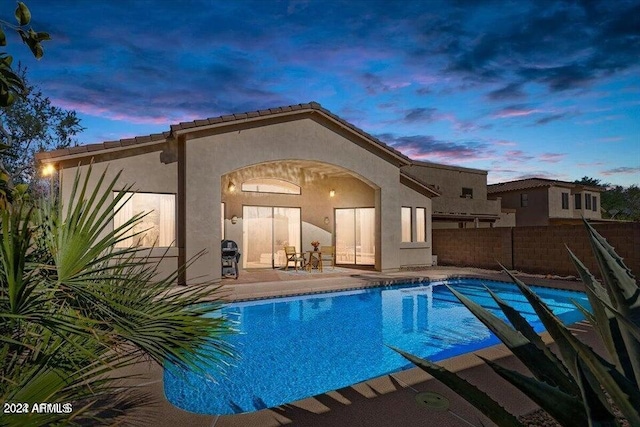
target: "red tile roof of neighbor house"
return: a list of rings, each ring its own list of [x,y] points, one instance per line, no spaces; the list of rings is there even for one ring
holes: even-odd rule
[[[506,192],[517,191],[527,189],[547,187],[556,186],[568,188],[577,188],[599,192],[603,191],[603,188],[594,186],[589,186],[577,183],[565,181],[547,179],[543,178],[527,178],[529,179],[524,179],[488,185],[487,190],[487,194],[494,194]]]
[[[83,145],[45,152],[37,153],[36,160],[43,161],[72,155],[99,151],[153,142],[160,142],[172,137],[179,133],[187,133],[201,127],[217,125],[277,115],[285,113],[306,112],[320,112],[386,151],[392,154],[404,163],[411,164],[412,160],[397,150],[324,108],[317,102],[305,103],[235,114],[221,116],[205,119],[179,123],[170,126],[170,131],[146,136],[122,139],[115,141],[108,141],[101,143]]]

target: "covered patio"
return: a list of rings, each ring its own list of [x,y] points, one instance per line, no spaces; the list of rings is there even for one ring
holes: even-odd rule
[[[284,160],[251,165],[231,172],[221,177],[221,238],[236,241],[241,253],[240,267],[244,269],[275,268],[287,267],[287,259],[284,246],[294,246],[297,253],[302,253],[309,259],[308,251],[312,251],[311,241],[318,242],[319,246],[329,246],[334,248],[336,264],[354,267],[363,266],[375,267],[379,245],[376,239],[376,230],[379,226],[380,215],[376,208],[376,191],[380,189],[375,184],[344,168],[328,163],[305,160]]]

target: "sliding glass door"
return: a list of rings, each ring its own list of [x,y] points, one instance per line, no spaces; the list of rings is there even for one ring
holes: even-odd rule
[[[375,208],[336,208],[335,213],[336,262],[340,264],[365,265],[375,265]]]
[[[300,208],[293,208],[262,206],[243,206],[243,268],[272,268],[284,266],[286,262],[286,258],[284,254],[284,246],[294,246],[299,253],[301,246],[301,219]]]

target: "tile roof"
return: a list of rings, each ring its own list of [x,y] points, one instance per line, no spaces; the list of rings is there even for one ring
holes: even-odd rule
[[[491,194],[537,188],[556,186],[572,188],[582,188],[594,191],[603,191],[603,189],[598,187],[584,185],[571,182],[541,178],[528,178],[530,179],[525,179],[493,184],[487,186],[487,193]]]
[[[297,111],[318,111],[331,118],[347,128],[363,137],[384,150],[389,152],[407,164],[412,163],[411,159],[378,139],[329,111],[316,102],[305,103],[221,116],[175,124],[170,126],[170,131],[164,133],[105,142],[96,144],[91,144],[39,153],[36,154],[36,159],[40,161],[59,158],[70,155],[111,149],[164,140],[173,136],[177,133],[185,133],[200,127],[208,126],[256,118]]]

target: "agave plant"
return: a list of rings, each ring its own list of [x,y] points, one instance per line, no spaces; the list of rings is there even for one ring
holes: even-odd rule
[[[69,206],[59,207],[50,200],[34,205],[18,202],[1,212],[0,245],[0,397],[0,403],[28,404],[29,414],[2,414],[0,425],[39,426],[57,424],[81,425],[112,424],[120,422],[126,416],[126,422],[146,425],[145,411],[132,411],[151,401],[143,387],[136,387],[132,377],[121,373],[121,369],[149,359],[162,365],[166,360],[176,365],[196,369],[219,362],[220,358],[231,355],[231,348],[223,341],[230,328],[220,316],[204,316],[221,307],[218,289],[205,283],[182,288],[174,286],[181,269],[167,276],[159,275],[158,262],[144,257],[136,247],[116,248],[116,243],[128,237],[141,215],[114,229],[109,225],[131,188],[113,193],[119,174],[108,184],[103,173],[93,191],[88,191],[91,169],[83,179],[76,175]],[[32,404],[41,402],[71,403],[52,414],[33,413]],[[200,304],[205,297],[210,303]]]
[[[590,242],[602,276],[602,282],[598,281],[569,249],[569,254],[585,286],[592,312],[576,303],[578,308],[592,325],[601,338],[609,356],[607,360],[576,338],[548,307],[528,286],[505,270],[527,299],[557,345],[561,358],[550,351],[526,320],[515,310],[490,291],[492,296],[509,321],[505,322],[451,287],[451,292],[513,352],[530,370],[533,378],[505,368],[494,362],[483,359],[496,373],[523,392],[563,426],[618,426],[613,407],[619,410],[632,426],[640,426],[640,288],[631,272],[603,237],[585,221]],[[447,386],[481,411],[499,426],[521,426],[519,420],[488,395],[457,375],[431,362],[394,348],[397,352]]]

